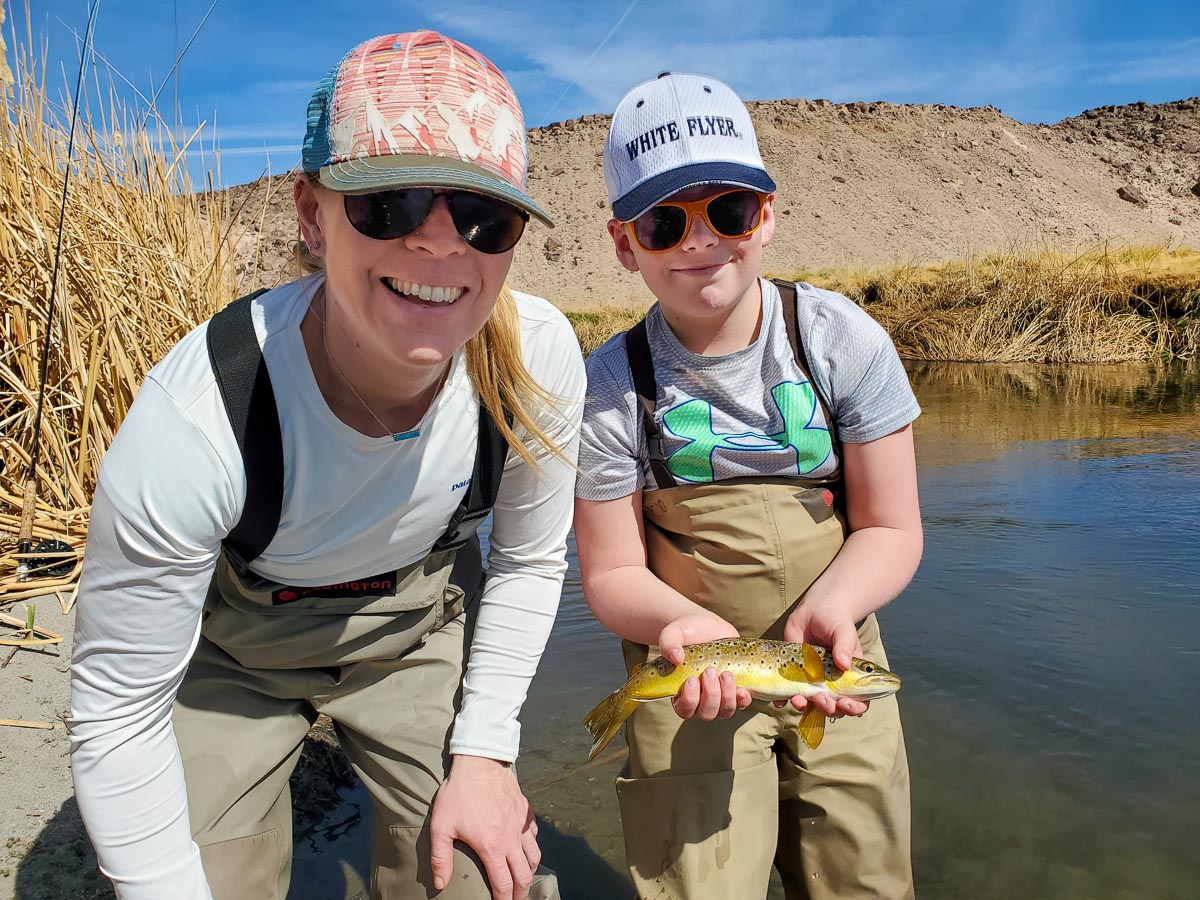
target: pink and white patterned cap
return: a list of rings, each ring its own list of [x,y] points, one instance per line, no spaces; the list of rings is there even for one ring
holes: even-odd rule
[[[549,225],[553,224],[543,209],[526,195],[528,149],[522,112],[513,90],[497,67],[478,51],[434,31],[420,31],[379,36],[357,46],[320,81],[309,103],[307,130],[302,153],[303,170],[317,174],[322,185],[339,192],[366,192],[415,186],[460,188],[497,197],[525,210]]]

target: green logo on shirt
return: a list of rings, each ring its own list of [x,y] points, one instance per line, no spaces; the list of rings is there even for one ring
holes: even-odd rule
[[[677,479],[703,483],[716,481],[712,457],[718,450],[750,452],[776,451],[790,447],[796,452],[796,474],[804,475],[812,472],[826,460],[832,451],[832,443],[826,426],[813,422],[817,405],[815,394],[809,383],[784,382],[770,390],[785,425],[782,431],[771,436],[753,432],[718,434],[713,429],[711,403],[695,398],[667,411],[663,418],[663,425],[673,434],[688,442],[673,453],[666,462],[669,469]]]

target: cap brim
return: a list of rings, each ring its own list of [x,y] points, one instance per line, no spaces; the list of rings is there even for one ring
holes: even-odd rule
[[[622,197],[613,202],[613,216],[620,221],[632,221],[669,196],[692,187],[714,184],[742,187],[762,193],[774,193],[777,185],[763,169],[731,162],[704,162],[681,167],[654,176],[638,185]]]
[[[500,199],[519,207],[550,227],[554,227],[554,223],[540,206],[515,187],[480,168],[458,160],[428,155],[411,154],[349,160],[322,167],[317,176],[324,187],[343,193],[362,193],[408,187],[450,187],[473,191]]]

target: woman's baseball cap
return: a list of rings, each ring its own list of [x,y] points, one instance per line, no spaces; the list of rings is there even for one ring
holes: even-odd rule
[[[317,175],[321,184],[334,191],[360,193],[408,187],[449,187],[478,192],[504,200],[553,225],[545,211],[526,194],[528,149],[522,111],[512,89],[500,70],[478,51],[434,31],[420,31],[379,36],[357,46],[319,82],[308,104],[307,130],[302,151],[302,170]]]
[[[666,72],[633,88],[621,100],[613,116],[603,154],[604,174],[614,218],[630,222],[664,199],[690,187],[711,184],[740,186],[763,193],[773,193],[777,186],[765,170],[748,110],[732,89],[719,80],[703,75]]]

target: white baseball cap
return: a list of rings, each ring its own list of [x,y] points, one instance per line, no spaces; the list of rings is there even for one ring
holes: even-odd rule
[[[710,184],[736,185],[763,193],[775,192],[776,184],[765,171],[750,116],[745,106],[731,88],[715,78],[694,74],[665,72],[629,91],[618,105],[611,122],[603,154],[604,175],[614,218],[630,222],[664,199],[687,188]]]

